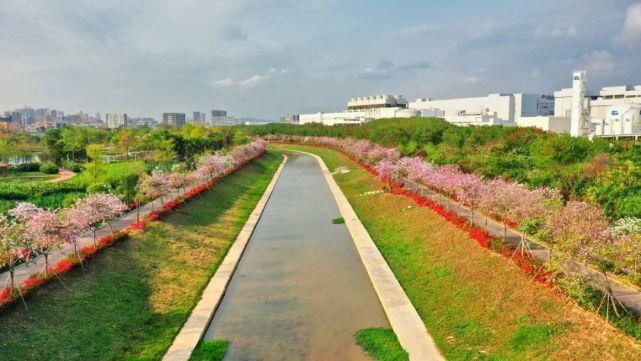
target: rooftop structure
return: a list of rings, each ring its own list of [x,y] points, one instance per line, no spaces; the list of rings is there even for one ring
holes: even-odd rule
[[[298,124],[319,123],[326,125],[357,125],[374,119],[391,118],[406,118],[419,116],[420,112],[413,109],[407,109],[407,101],[400,95],[395,96],[391,95],[378,95],[373,96],[353,98],[348,102],[346,111],[333,113],[322,113],[302,114],[298,116]]]
[[[408,103],[406,99],[401,95],[378,95],[374,96],[360,97],[353,98],[348,101],[347,108],[348,111],[358,111],[370,109],[385,108],[392,108],[396,107],[401,108],[407,108]]]

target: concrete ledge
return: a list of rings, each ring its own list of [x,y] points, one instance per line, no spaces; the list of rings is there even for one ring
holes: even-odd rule
[[[438,360],[445,360],[427,331],[423,322],[396,278],[340,188],[336,182],[322,159],[318,155],[300,151],[294,151],[314,156],[321,167],[322,172],[337,203],[338,207],[363,263],[388,319],[401,344],[408,353],[411,360],[421,361]]]
[[[228,285],[250,238],[273,191],[287,160],[285,155],[283,160],[265,191],[250,215],[248,219],[217,270],[206,287],[200,299],[163,358],[164,361],[187,361],[198,343],[202,338],[209,325],[214,314],[224,295]]]

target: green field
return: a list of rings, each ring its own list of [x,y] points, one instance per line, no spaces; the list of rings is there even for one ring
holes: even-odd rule
[[[536,282],[505,258],[480,247],[464,232],[455,227],[427,208],[417,206],[410,200],[404,197],[381,193],[362,196],[365,192],[381,189],[380,183],[372,176],[345,157],[335,151],[310,147],[288,145],[282,147],[308,151],[320,155],[331,170],[344,166],[353,171],[334,177],[372,237],[423,320],[428,330],[447,360],[641,360],[641,344],[605,323],[602,319]],[[374,337],[374,347],[385,347]]]
[[[160,359],[185,321],[206,284],[215,271],[275,172],[282,159],[279,154],[267,154],[218,183],[211,190],[196,198],[161,221],[150,224],[145,231],[100,253],[82,269],[76,268],[63,277],[62,283],[54,282],[33,292],[27,300],[28,311],[19,302],[0,312],[0,355],[2,360],[87,360]]]
[[[117,162],[101,165],[96,179],[86,170],[80,173],[69,181],[70,182],[87,185],[89,185],[95,182],[110,184],[115,184],[122,179],[131,176],[137,175],[145,171],[145,163],[141,161],[120,161],[122,162]]]

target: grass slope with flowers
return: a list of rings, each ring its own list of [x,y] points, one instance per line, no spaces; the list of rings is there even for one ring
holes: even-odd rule
[[[55,277],[47,283],[30,291],[26,297],[27,309],[17,301],[0,311],[0,352],[3,360],[75,360],[160,359],[185,321],[203,289],[221,261],[270,181],[282,159],[279,154],[267,153],[228,176],[219,180],[211,190],[195,196],[186,207],[180,207],[180,202],[167,202],[162,221],[135,225],[125,241],[113,243],[118,237],[100,240],[104,249],[98,253],[83,250],[84,254],[92,259],[81,267],[73,267],[73,260],[53,266],[56,272],[65,273],[59,282]],[[161,216],[157,213],[147,220],[156,220]],[[134,228],[145,228],[141,232]]]
[[[641,344],[609,325],[596,315],[584,310],[560,294],[533,280],[531,275],[520,271],[518,266],[507,258],[484,247],[484,238],[476,236],[447,220],[445,216],[427,207],[417,206],[416,201],[406,196],[387,193],[362,194],[381,189],[382,184],[376,177],[337,151],[309,146],[284,145],[283,148],[307,151],[322,156],[330,170],[346,166],[352,172],[333,175],[387,261],[445,357],[452,360],[562,359],[567,360],[636,360],[641,358]]]

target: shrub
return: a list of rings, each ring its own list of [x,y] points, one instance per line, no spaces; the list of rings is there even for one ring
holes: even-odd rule
[[[44,162],[46,163],[42,163],[39,168],[39,171],[46,174],[57,174],[58,172],[58,167],[54,164],[50,162]]]
[[[32,162],[30,163],[26,163],[20,164],[16,166],[15,167],[16,170],[22,172],[32,172],[39,171],[41,164],[36,162]]]
[[[70,161],[66,160],[68,161],[63,161],[62,166],[67,169],[77,173],[82,171],[82,165],[76,162]]]
[[[110,187],[108,184],[102,183],[96,183],[88,186],[86,190],[87,193],[110,193]]]
[[[24,200],[28,199],[29,195],[30,194],[22,190],[7,188],[5,188],[0,185],[0,198],[6,200]]]

